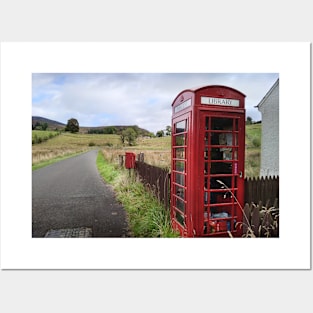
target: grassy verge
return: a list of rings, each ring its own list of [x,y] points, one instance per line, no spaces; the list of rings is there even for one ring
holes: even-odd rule
[[[245,177],[258,177],[260,173],[261,151],[261,140],[262,124],[254,124],[250,125],[246,125],[246,134],[245,145],[246,143],[245,152]]]
[[[103,178],[105,180],[113,186],[117,194],[117,197],[124,207],[127,213],[129,222],[129,226],[133,237],[146,237],[150,238],[165,237],[180,237],[177,233],[172,230],[170,223],[170,217],[169,210],[165,210],[153,196],[144,187],[137,179],[126,170],[117,168],[116,166],[105,159],[103,153],[99,151],[97,159],[97,166],[100,174]]]
[[[81,152],[77,153],[74,153],[58,157],[53,158],[48,160],[37,163],[32,165],[32,169],[33,171],[44,167],[52,164],[65,159],[78,155],[85,152]]]

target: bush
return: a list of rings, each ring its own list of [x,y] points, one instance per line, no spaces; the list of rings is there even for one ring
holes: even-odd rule
[[[255,137],[252,141],[253,146],[257,148],[261,146],[261,142],[260,138]]]
[[[72,118],[70,119],[69,119],[65,128],[65,131],[71,131],[69,132],[73,133],[79,132],[79,124],[77,120],[78,119]]]

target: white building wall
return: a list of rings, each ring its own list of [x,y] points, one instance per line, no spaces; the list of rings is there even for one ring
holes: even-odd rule
[[[272,89],[266,97],[263,102],[261,102],[259,106],[259,110],[262,114],[262,127],[261,150],[261,157],[260,176],[270,176],[279,175],[279,82],[274,84]]]

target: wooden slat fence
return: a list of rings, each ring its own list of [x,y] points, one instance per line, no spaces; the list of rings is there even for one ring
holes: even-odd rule
[[[136,161],[135,165],[135,169],[141,180],[153,193],[156,197],[164,206],[167,210],[169,207],[169,202],[170,190],[169,192],[170,184],[170,175],[168,170],[153,166],[143,162]]]
[[[251,204],[252,203],[259,204],[260,200],[266,207],[276,206],[274,207],[279,208],[279,176],[268,177],[245,178],[245,203]],[[150,165],[142,161],[143,159],[143,155],[141,161],[136,161],[136,166],[135,171],[142,181],[154,194],[160,202],[164,204],[165,208],[169,208],[170,202],[170,175],[169,170]]]
[[[268,177],[245,178],[245,202],[248,203],[252,203],[252,202],[257,204],[261,201],[265,204],[272,206],[275,204],[279,208],[279,202],[278,204],[279,196],[279,176],[270,177],[270,176]]]

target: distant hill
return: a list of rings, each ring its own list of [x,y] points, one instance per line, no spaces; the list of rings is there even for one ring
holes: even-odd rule
[[[127,128],[131,127],[135,129],[139,135],[144,136],[149,136],[150,132],[147,130],[139,127],[135,125],[126,125],[122,126],[102,126],[92,127],[80,126],[80,132],[85,133],[91,132],[96,133],[96,131],[99,131],[110,128],[115,128],[117,134],[122,133],[120,132]],[[47,123],[48,125],[48,129],[51,130],[56,130],[54,129],[60,130],[65,128],[66,124],[56,121],[42,117],[36,116],[32,116],[32,126],[34,127],[37,123],[42,124]]]
[[[42,117],[36,116],[32,116],[32,126],[34,127],[37,123],[42,124],[46,123],[48,124],[48,128],[49,130],[62,129],[66,126],[66,124],[56,121]]]
[[[122,131],[128,128],[133,128],[139,136],[150,136],[151,132],[145,129],[141,128],[136,125],[115,125],[111,126],[107,126],[89,127],[80,127],[80,132],[85,133],[89,133],[93,134],[98,133],[110,134],[114,133],[115,134],[121,134]]]

